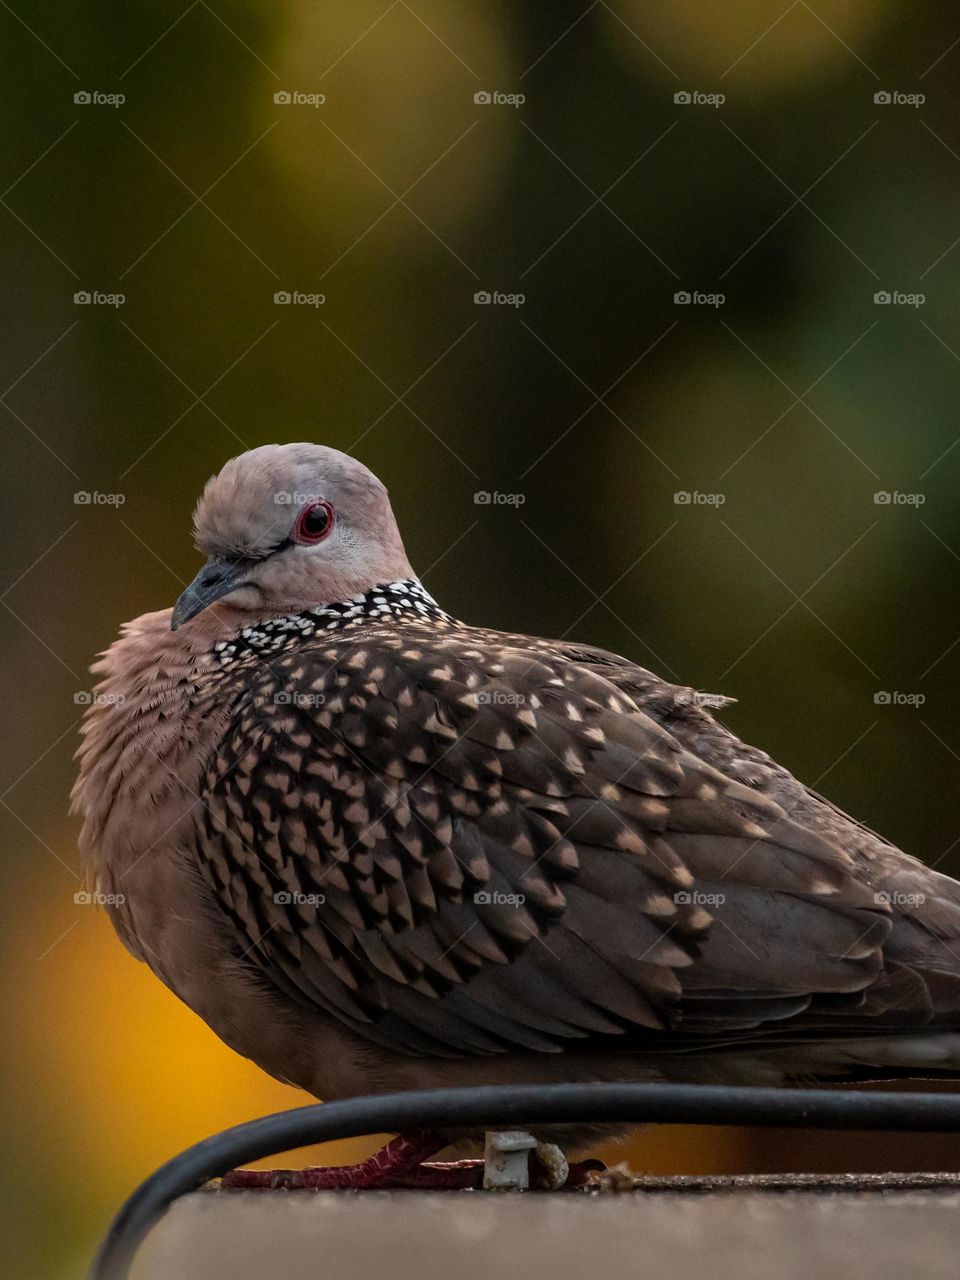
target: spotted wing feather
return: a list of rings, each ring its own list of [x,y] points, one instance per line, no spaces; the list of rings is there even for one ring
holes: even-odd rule
[[[878,978],[889,918],[838,845],[789,818],[780,804],[708,764],[604,670],[551,648],[464,629],[440,634],[426,622],[305,643],[264,661],[241,664],[231,676],[234,709],[217,751],[208,763],[195,837],[197,857],[215,901],[233,924],[240,948],[263,976],[303,1004],[323,1009],[376,1043],[407,1053],[459,1055],[521,1049],[549,1052],[619,1037],[671,1044],[679,1035],[728,1033],[802,1013],[818,998],[855,998]]]

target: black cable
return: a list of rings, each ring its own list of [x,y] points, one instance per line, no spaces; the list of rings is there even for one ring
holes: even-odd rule
[[[165,1163],[131,1195],[114,1219],[93,1264],[89,1280],[126,1280],[135,1254],[151,1228],[176,1198],[244,1163],[314,1143],[387,1132],[538,1125],[571,1122],[612,1122],[803,1127],[839,1129],[960,1132],[960,1094],[866,1092],[664,1084],[553,1084],[430,1090],[364,1097],[297,1108],[238,1125],[203,1140]]]

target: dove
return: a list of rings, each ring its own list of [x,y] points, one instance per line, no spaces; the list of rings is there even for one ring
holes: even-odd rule
[[[584,644],[497,631],[453,617],[433,598],[410,566],[385,487],[359,460],[320,444],[261,446],[229,461],[207,484],[195,512],[195,542],[206,562],[173,606],[131,620],[92,668],[100,679],[84,718],[73,804],[83,820],[79,847],[123,944],[240,1055],[323,1101],[386,1091],[518,1082],[659,1081],[773,1085],[960,1073],[960,886],[889,843],[803,785],[762,751],[741,742],[715,715],[729,700],[668,682],[624,657]],[[303,1171],[298,1186],[436,1185],[443,1168],[425,1163],[452,1135],[403,1135],[365,1166]],[[585,1150],[597,1133],[590,1125],[534,1135]]]

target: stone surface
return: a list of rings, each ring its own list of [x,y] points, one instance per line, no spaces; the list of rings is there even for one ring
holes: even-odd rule
[[[275,1193],[198,1193],[179,1202],[151,1236],[134,1271],[134,1280],[302,1280],[394,1277],[398,1280],[499,1280],[641,1274],[667,1280],[940,1280],[957,1275],[960,1252],[960,1175],[780,1175],[744,1178],[635,1179],[626,1193],[489,1195],[473,1192]]]

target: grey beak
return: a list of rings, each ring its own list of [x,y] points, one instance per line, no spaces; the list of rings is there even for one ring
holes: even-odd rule
[[[251,558],[226,559],[211,558],[177,600],[171,615],[171,630],[175,630],[184,623],[195,617],[213,603],[241,585],[244,577],[257,562]]]

